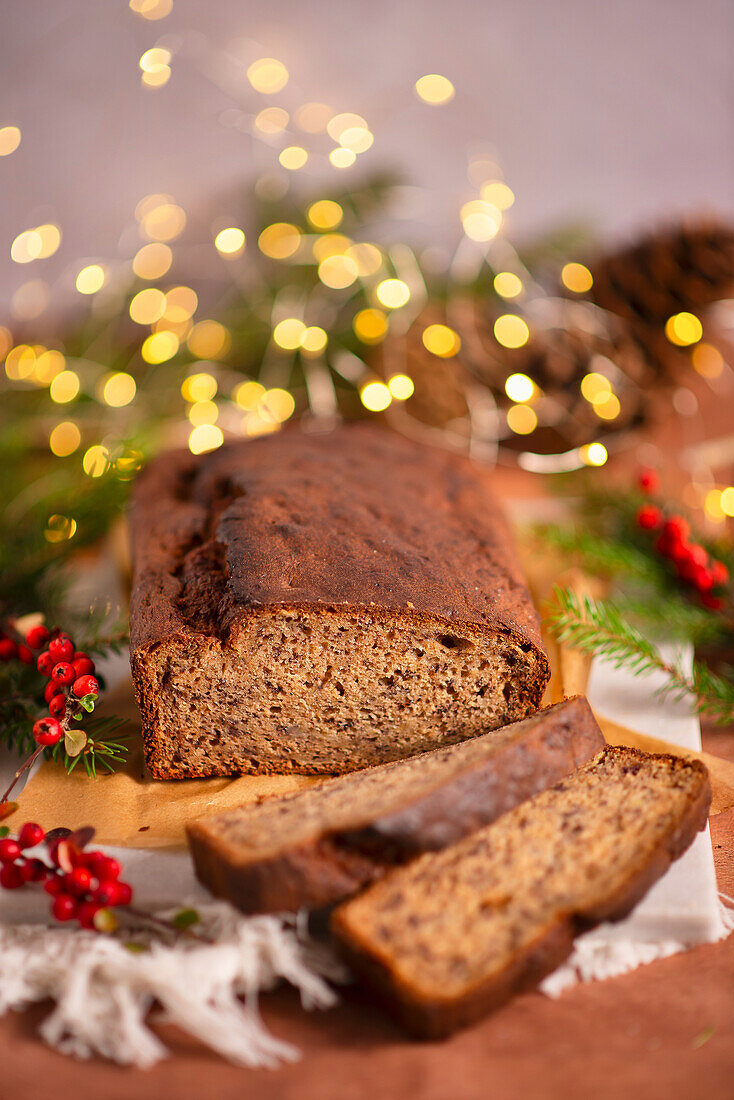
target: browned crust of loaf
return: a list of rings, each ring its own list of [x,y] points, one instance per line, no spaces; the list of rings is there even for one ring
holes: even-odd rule
[[[690,845],[698,832],[706,826],[711,798],[711,789],[707,770],[702,763],[666,754],[659,755],[624,749],[639,759],[665,759],[676,769],[692,769],[700,774],[700,786],[675,828],[666,836],[650,859],[629,877],[628,883],[596,908],[562,915],[489,981],[478,984],[459,999],[441,1001],[422,997],[371,953],[356,931],[344,921],[341,906],[331,916],[331,929],[348,964],[364,981],[377,1000],[414,1037],[422,1039],[441,1039],[491,1013],[516,995],[534,988],[569,956],[576,936],[605,921],[618,921],[627,916],[652,886]]]
[[[344,614],[365,610],[374,616],[443,624],[451,631],[467,626],[490,633],[500,633],[536,654],[539,671],[527,709],[538,706],[550,673],[536,612],[526,589],[508,527],[492,496],[490,472],[461,456],[418,445],[376,425],[358,424],[311,436],[295,427],[271,438],[233,444],[198,459],[184,451],[167,454],[150,464],[139,478],[133,494],[131,520],[134,579],[130,613],[132,673],[141,712],[146,761],[157,778],[184,778],[193,773],[166,760],[156,729],[157,689],[149,668],[149,655],[162,644],[196,638],[226,645],[231,631],[246,617],[276,609]],[[200,562],[193,593],[186,589],[179,571],[193,549],[212,546],[209,568]]]
[[[269,912],[319,907],[345,898],[392,867],[421,852],[445,848],[470,832],[493,821],[528,798],[550,786],[601,751],[605,742],[587,700],[579,695],[547,708],[527,721],[530,725],[521,738],[502,747],[480,763],[475,762],[443,783],[437,774],[435,788],[392,814],[358,823],[351,829],[317,835],[292,848],[268,856],[247,860],[247,855],[221,839],[216,830],[216,818],[200,820],[186,827],[197,877],[215,894],[226,898],[246,913]],[[401,767],[410,767],[411,760],[377,767],[385,772],[385,780],[398,779]],[[309,798],[318,797],[318,788],[307,793]]]

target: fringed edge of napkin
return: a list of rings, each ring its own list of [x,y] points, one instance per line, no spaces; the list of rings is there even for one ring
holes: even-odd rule
[[[149,1025],[150,1010],[157,1006],[154,1020],[174,1024],[234,1064],[269,1068],[299,1059],[298,1049],[270,1034],[258,1011],[258,994],[285,980],[299,991],[303,1008],[330,1008],[339,998],[326,980],[343,981],[348,977],[330,951],[308,937],[305,921],[292,915],[244,918],[223,902],[196,907],[201,920],[196,929],[217,942],[208,944],[183,935],[170,945],[145,935],[145,950],[132,952],[122,939],[81,930],[49,928],[37,925],[7,925],[0,927],[0,1013],[50,999],[55,1005],[38,1030],[44,1040],[60,1052],[84,1059],[99,1055],[120,1064],[148,1068],[167,1055],[167,1049]],[[140,934],[129,937],[140,943]]]
[[[567,989],[580,983],[602,980],[627,973],[645,964],[688,950],[691,945],[675,940],[651,941],[619,938],[605,938],[604,932],[607,924],[578,938],[568,959],[540,984],[539,990],[550,998],[557,998]],[[734,900],[720,893],[719,909],[720,923],[719,933],[707,942],[717,942],[726,938],[734,929],[734,909],[725,907],[724,901],[734,904]]]

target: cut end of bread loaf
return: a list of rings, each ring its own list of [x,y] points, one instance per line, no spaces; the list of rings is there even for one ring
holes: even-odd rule
[[[445,851],[426,855],[395,871],[335,911],[331,925],[354,969],[407,1028],[420,1037],[441,1037],[483,1015],[554,970],[571,951],[574,935],[599,922],[623,918],[704,826],[711,794],[706,770],[699,762],[611,747],[561,782]]]
[[[133,658],[139,680],[145,685],[141,694],[150,771],[161,778],[238,773],[336,774],[395,760],[460,741],[526,716],[538,707],[538,685],[544,683],[543,655],[509,631],[492,633],[466,625],[459,633],[438,619],[368,613],[284,608],[247,613],[225,642],[205,635],[170,639]]]

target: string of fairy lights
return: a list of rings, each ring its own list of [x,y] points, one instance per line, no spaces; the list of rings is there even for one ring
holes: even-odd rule
[[[300,410],[295,367],[310,415],[332,419],[340,414],[339,386],[352,386],[367,413],[379,413],[408,401],[415,389],[407,364],[380,378],[370,366],[370,350],[418,324],[430,293],[423,259],[406,244],[383,245],[345,232],[346,204],[326,195],[305,205],[303,221],[271,221],[251,239],[245,226],[220,220],[210,227],[209,254],[221,261],[215,277],[223,292],[240,288],[242,303],[254,297],[253,315],[262,323],[262,300],[268,300],[267,337],[257,371],[246,375],[227,359],[233,347],[233,331],[190,284],[167,282],[190,219],[172,195],[156,193],[143,197],[134,210],[139,245],[128,258],[81,263],[73,270],[73,289],[105,323],[82,352],[15,339],[9,327],[0,327],[0,348],[7,380],[15,386],[48,390],[47,446],[59,460],[78,456],[83,474],[96,479],[112,469],[122,479],[134,477],[143,453],[124,442],[145,391],[161,383],[157,368],[170,364],[176,369],[178,411],[168,402],[169,442],[185,442],[194,455],[214,450],[234,435],[252,437],[276,431]],[[242,130],[269,154],[272,164],[253,185],[259,200],[274,201],[286,194],[291,176],[313,166],[340,178],[374,147],[374,134],[365,116],[306,101],[291,109],[271,101],[290,83],[288,67],[275,57],[259,57],[233,66],[220,57],[214,66],[198,55],[192,61],[234,99],[219,119],[221,125]],[[469,158],[468,177],[475,193],[459,206],[460,241],[447,264],[448,279],[465,286],[483,269],[492,272],[492,287],[505,308],[494,318],[492,334],[499,349],[521,350],[542,326],[564,324],[570,310],[582,308],[595,324],[604,313],[580,298],[592,289],[592,271],[577,259],[564,263],[558,277],[572,300],[553,298],[532,278],[503,230],[516,197],[493,158],[483,154]],[[485,422],[500,442],[504,434],[528,437],[537,427],[544,394],[536,379],[510,368],[503,387],[510,406]],[[703,325],[696,315],[684,311],[669,318],[664,332],[672,344],[691,349],[693,366],[704,377],[714,378],[724,366],[717,348],[703,341]],[[138,59],[142,93],[159,93],[168,85],[178,54],[186,54],[186,39],[162,37]],[[613,362],[583,376],[579,391],[603,427],[616,421],[621,409]],[[63,228],[51,222],[24,228],[13,240],[9,256],[16,265],[34,265],[54,255],[63,244]],[[449,296],[444,323],[430,322],[422,326],[421,341],[426,353],[442,360],[458,357],[466,335],[466,316],[454,321]],[[10,311],[25,328],[45,314],[53,288],[39,277],[23,283],[13,297]],[[455,86],[446,76],[430,72],[413,81],[412,94],[428,109],[445,107],[455,96]],[[702,504],[712,522],[734,516],[734,486],[712,486]],[[567,467],[604,465],[609,454],[602,439],[592,439],[564,457]],[[174,0],[129,0],[130,13],[154,25],[171,14]],[[107,352],[122,322],[134,326],[129,361],[110,366]],[[23,142],[20,126],[0,126],[0,158],[14,154]],[[48,541],[72,538],[77,526],[72,518],[56,516],[49,518]],[[257,264],[275,265],[280,273],[268,298]]]

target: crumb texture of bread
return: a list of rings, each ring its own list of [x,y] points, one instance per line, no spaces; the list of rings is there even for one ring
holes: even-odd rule
[[[324,781],[317,787],[206,817],[189,826],[188,833],[197,873],[204,885],[247,912],[279,911],[321,906],[341,899],[390,868],[424,851],[443,849],[556,782],[602,750],[605,741],[586,699],[576,697],[551,706],[521,721],[455,745]]]
[[[179,453],[162,456],[143,473],[135,489],[131,517],[135,577],[131,605],[131,664],[141,714],[148,767],[159,778],[255,773],[334,774],[398,759],[468,738],[531,713],[538,706],[549,674],[537,617],[521,575],[511,536],[492,495],[488,471],[460,456],[421,446],[374,425],[351,425],[321,435],[293,428],[276,437],[231,445],[199,458]]]
[[[624,917],[705,824],[711,794],[706,769],[697,761],[610,747],[559,783],[443,852],[427,854],[394,871],[334,911],[331,925],[353,967],[408,1029],[423,1037],[440,1037],[472,1021],[552,971],[570,953],[575,933],[602,921]]]

